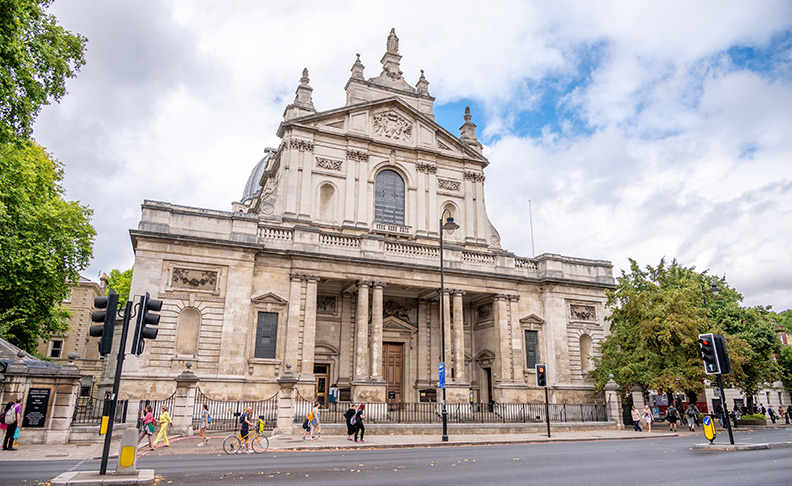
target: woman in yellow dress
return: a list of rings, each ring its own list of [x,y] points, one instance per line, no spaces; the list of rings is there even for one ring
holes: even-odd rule
[[[168,425],[173,425],[172,421],[169,415],[167,406],[162,406],[162,412],[158,420],[160,425],[160,429],[158,433],[156,438],[153,443],[152,448],[156,447],[157,442],[163,439],[165,447],[169,447],[169,443],[167,435],[167,429]]]

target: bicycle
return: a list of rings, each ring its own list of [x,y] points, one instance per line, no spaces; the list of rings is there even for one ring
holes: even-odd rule
[[[259,434],[257,430],[254,429],[253,431],[249,432],[244,439],[241,435],[241,430],[232,435],[226,437],[223,442],[223,450],[228,454],[234,454],[240,452],[244,448],[246,442],[250,442],[253,451],[260,454],[266,451],[269,445],[269,441],[267,437]]]

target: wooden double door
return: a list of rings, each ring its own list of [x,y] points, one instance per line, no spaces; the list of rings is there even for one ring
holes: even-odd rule
[[[403,343],[395,343],[383,342],[383,372],[384,378],[387,384],[386,393],[386,398],[388,402],[403,402],[403,396],[404,353],[404,347]]]

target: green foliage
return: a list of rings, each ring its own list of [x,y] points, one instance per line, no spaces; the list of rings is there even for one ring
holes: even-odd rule
[[[784,385],[787,390],[792,390],[792,346],[784,346],[779,355],[778,362],[781,369],[781,379]]]
[[[27,351],[35,350],[39,338],[48,339],[67,330],[68,310],[60,304],[70,290],[66,281],[78,281],[78,272],[86,267],[91,256],[95,231],[90,223],[91,210],[77,202],[65,201],[61,181],[63,176],[61,164],[36,143],[22,141],[0,144],[0,328],[5,328],[7,340]]]
[[[29,139],[33,123],[41,108],[52,100],[59,101],[66,92],[65,83],[68,78],[74,77],[84,62],[85,38],[78,34],[74,34],[59,26],[54,16],[46,14],[45,10],[54,0],[0,0],[0,144],[18,138]]]
[[[116,269],[111,270],[107,280],[108,284],[108,288],[114,289],[119,296],[119,303],[122,308],[128,300],[131,286],[131,282],[133,271],[133,267],[123,272]]]
[[[766,418],[764,414],[758,413],[756,414],[747,414],[740,417],[740,419],[745,420],[766,420]]]
[[[643,269],[632,259],[629,273],[622,270],[615,290],[608,292],[608,304],[611,309],[611,333],[602,344],[602,357],[595,361],[596,368],[592,373],[600,390],[612,373],[616,382],[626,388],[637,385],[666,392],[684,392],[689,395],[702,392],[705,375],[697,341],[698,335],[704,333],[724,333],[732,365],[732,373],[723,376],[726,383],[737,387],[750,396],[779,377],[779,369],[772,355],[780,351],[780,343],[768,309],[762,307],[744,308],[739,305],[743,297],[723,279],[696,272],[694,268],[686,268],[673,261],[669,266],[663,258],[657,266]],[[711,284],[716,284],[721,291],[716,295],[710,292]]]

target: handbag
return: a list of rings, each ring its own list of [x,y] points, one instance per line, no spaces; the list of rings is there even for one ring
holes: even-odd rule
[[[154,426],[153,422],[149,422],[147,425],[149,434],[153,434],[154,432]]]
[[[306,418],[303,423],[302,427],[307,430],[309,422],[307,418]]]
[[[18,427],[15,431],[13,438],[15,440],[19,439],[20,430]]]

